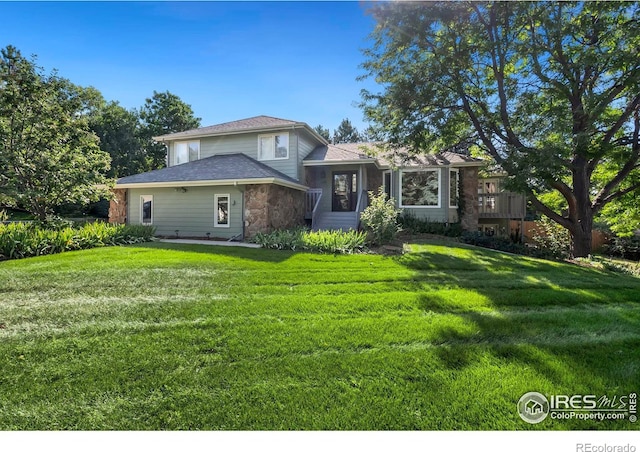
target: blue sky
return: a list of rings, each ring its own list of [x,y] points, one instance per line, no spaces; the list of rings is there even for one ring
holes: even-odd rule
[[[0,48],[12,43],[26,56],[36,54],[38,63],[47,73],[56,68],[60,75],[79,85],[97,87],[106,99],[119,101],[126,108],[139,108],[154,91],[170,91],[190,104],[204,126],[263,114],[306,122],[313,127],[320,123],[332,130],[347,116],[360,130],[365,126],[360,109],[355,106],[361,89],[374,87],[373,81],[359,82],[355,78],[363,73],[359,66],[363,59],[361,49],[369,46],[368,35],[373,29],[373,19],[365,13],[366,6],[359,2],[12,2],[0,2]]]

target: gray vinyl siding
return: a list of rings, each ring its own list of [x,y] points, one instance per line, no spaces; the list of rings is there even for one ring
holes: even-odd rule
[[[321,144],[314,138],[308,133],[304,130],[298,131],[298,144],[297,148],[298,152],[298,162],[297,160],[298,173],[301,179],[304,173],[303,162],[304,158],[308,156],[315,148]]]
[[[159,188],[147,189],[141,188],[129,189],[128,198],[128,219],[130,224],[141,224],[140,197],[144,195],[153,195],[153,225],[156,229],[156,234],[163,236],[174,236],[177,229],[180,237],[205,237],[208,231],[211,238],[230,238],[242,233],[242,208],[243,194],[238,188],[231,186],[222,186],[218,187],[188,187],[186,192],[173,188]],[[230,195],[229,204],[229,227],[214,227],[214,194],[226,194]]]
[[[285,133],[289,133],[289,158],[278,160],[262,160],[261,162],[295,179],[299,179],[297,162],[298,158],[296,132],[292,130],[284,130],[277,132],[255,133],[221,136],[201,138],[193,141],[200,141],[200,158],[206,158],[216,155],[233,154],[242,153],[254,159],[258,160],[258,136],[272,134]],[[169,164],[173,165],[174,142],[169,144]]]

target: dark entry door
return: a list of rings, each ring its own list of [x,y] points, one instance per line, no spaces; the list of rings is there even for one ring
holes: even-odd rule
[[[338,212],[355,211],[357,203],[357,172],[353,171],[348,171],[344,172],[337,172],[333,173],[332,202],[332,210]]]

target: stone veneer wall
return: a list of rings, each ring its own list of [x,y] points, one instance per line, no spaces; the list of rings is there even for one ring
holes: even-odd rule
[[[467,167],[465,168],[460,168],[460,175],[462,183],[462,197],[464,201],[464,212],[462,212],[461,225],[464,231],[477,231],[479,214],[478,211],[478,167]]]
[[[247,185],[245,191],[245,232],[246,238],[250,238],[259,232],[270,232],[277,229],[285,229],[304,224],[305,202],[305,192],[273,184],[261,184],[259,185]]]
[[[113,223],[122,224],[126,223],[127,217],[127,189],[113,189],[112,191],[114,195],[113,199],[110,200],[109,213],[109,223]]]

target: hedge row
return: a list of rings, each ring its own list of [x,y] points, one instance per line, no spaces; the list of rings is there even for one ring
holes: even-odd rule
[[[148,226],[130,225],[116,225],[99,222],[85,224],[81,226],[68,226],[62,227],[36,223],[18,223],[0,224],[0,260],[15,259],[59,253],[67,251],[86,249],[97,247],[131,244],[150,241],[154,235],[154,228]]]

